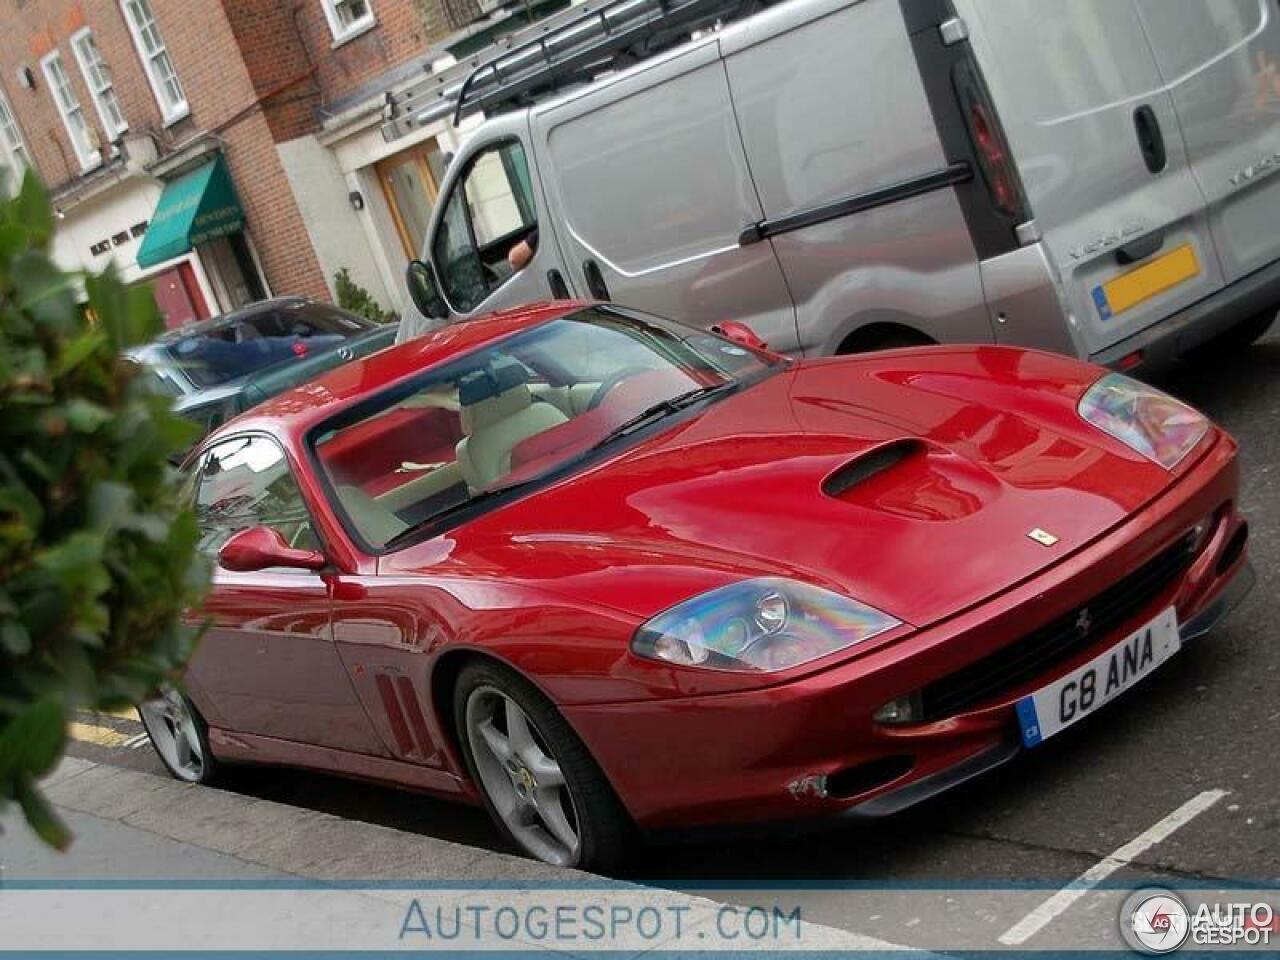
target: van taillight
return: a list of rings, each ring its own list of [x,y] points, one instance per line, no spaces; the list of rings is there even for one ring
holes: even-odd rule
[[[1009,165],[1009,158],[999,137],[993,129],[985,107],[976,101],[970,104],[971,121],[975,142],[994,201],[998,209],[1011,215],[1016,213],[1019,205],[1017,191]]]
[[[970,64],[958,64],[954,75],[956,91],[963,108],[975,155],[993,204],[1000,213],[1018,220],[1027,218],[1020,181],[1005,138],[995,118],[983,85]]]

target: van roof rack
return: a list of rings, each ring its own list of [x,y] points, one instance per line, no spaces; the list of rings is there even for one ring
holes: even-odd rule
[[[472,56],[436,73],[430,73],[397,92],[387,94],[381,134],[388,142],[452,114],[455,126],[468,115],[530,103],[539,97],[591,79],[604,72],[626,66],[687,41],[693,32],[750,15],[773,0],[586,0],[501,39]]]

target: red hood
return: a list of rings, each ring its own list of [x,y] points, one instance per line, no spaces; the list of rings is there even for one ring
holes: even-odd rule
[[[1075,404],[1099,371],[1062,357],[998,348],[957,347],[897,352],[797,364],[605,462],[454,531],[451,559],[473,573],[517,570],[531,584],[644,618],[699,592],[752,575],[786,575],[843,592],[923,628],[1037,572],[1094,539],[1151,499],[1172,481],[1166,471],[1079,420]],[[858,461],[846,493],[831,495],[842,468]],[[415,549],[388,559],[400,570],[415,566]],[[1060,539],[1049,548],[1027,537],[1037,527]]]

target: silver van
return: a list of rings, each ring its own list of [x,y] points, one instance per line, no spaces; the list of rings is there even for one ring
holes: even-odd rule
[[[487,116],[450,163],[421,260],[409,266],[410,292],[426,317],[451,321],[536,300],[571,297],[610,300],[710,327],[729,319],[745,322],[778,351],[815,356],[927,342],[992,342],[1043,347],[1129,370],[1209,345],[1245,344],[1263,334],[1280,304],[1280,13],[1274,0],[791,0],[770,5],[729,0],[588,0],[502,47],[394,97],[383,133],[392,137],[446,114]],[[422,328],[406,319],[402,338]]]

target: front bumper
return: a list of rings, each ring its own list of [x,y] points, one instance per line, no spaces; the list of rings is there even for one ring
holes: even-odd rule
[[[1248,527],[1235,509],[1237,474],[1233,443],[1220,441],[1165,494],[1119,527],[1042,574],[948,620],[830,668],[784,684],[745,692],[650,701],[565,707],[565,715],[585,741],[637,823],[647,829],[677,829],[713,824],[839,815],[876,816],[893,813],[1008,761],[1020,751],[1014,705],[1018,699],[1086,662],[1171,604],[1176,605],[1184,639],[1199,637],[1225,616],[1253,584],[1244,544]],[[890,727],[877,724],[871,716],[880,705],[916,690],[1004,649],[1039,627],[1089,603],[1113,583],[1168,548],[1207,515],[1215,517],[1214,528],[1188,568],[1118,626],[1069,651],[1033,677],[957,713],[914,726]]]

